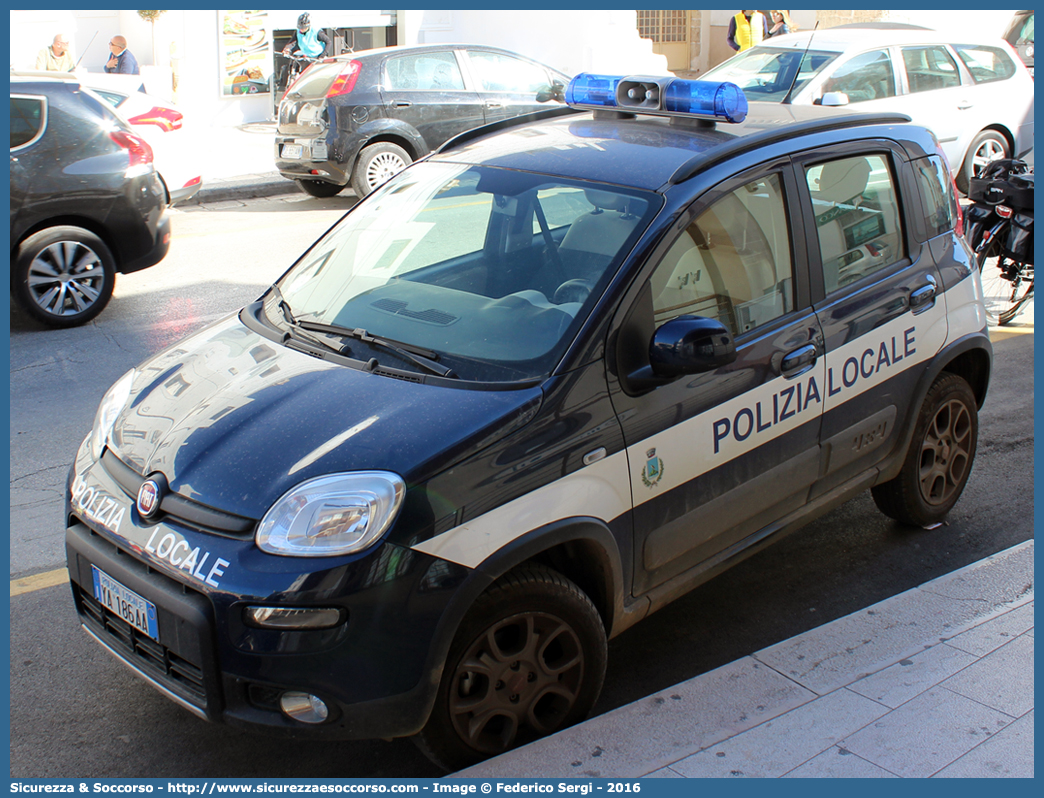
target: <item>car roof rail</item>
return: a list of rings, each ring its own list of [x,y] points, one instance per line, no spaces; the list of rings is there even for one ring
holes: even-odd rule
[[[895,112],[882,112],[875,114],[860,113],[811,119],[752,132],[729,141],[703,154],[695,156],[679,167],[668,181],[668,185],[679,184],[689,179],[710,166],[746,151],[795,137],[814,133],[861,126],[903,124],[913,121],[909,116]]]

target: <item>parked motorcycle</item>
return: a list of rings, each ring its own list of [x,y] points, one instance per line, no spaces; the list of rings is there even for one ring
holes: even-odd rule
[[[1034,175],[1025,162],[1017,159],[1000,159],[989,164],[978,177],[971,179],[968,197],[973,203],[965,209],[966,238],[973,250],[980,270],[988,323],[992,325],[1004,325],[1013,320],[1033,295],[1034,274],[1033,259],[1033,197]]]

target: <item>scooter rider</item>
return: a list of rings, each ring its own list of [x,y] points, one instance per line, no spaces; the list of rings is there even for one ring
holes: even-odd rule
[[[301,54],[314,58],[318,58],[326,54],[326,49],[330,44],[330,37],[321,29],[313,30],[311,25],[310,14],[306,12],[298,16],[297,29],[294,35],[282,50],[282,55]]]

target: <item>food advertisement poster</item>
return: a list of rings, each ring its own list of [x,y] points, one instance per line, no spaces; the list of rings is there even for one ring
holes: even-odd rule
[[[272,71],[271,37],[267,25],[267,11],[219,11],[220,41],[219,56],[222,70],[221,87],[221,96],[235,96],[266,93],[270,93],[270,79]]]

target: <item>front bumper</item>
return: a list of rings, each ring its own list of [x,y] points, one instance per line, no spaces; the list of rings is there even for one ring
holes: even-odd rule
[[[141,520],[125,488],[98,462],[93,462],[84,446],[70,476],[67,534],[67,558],[75,605],[83,627],[126,665],[169,698],[204,719],[280,735],[344,739],[407,736],[423,727],[434,701],[442,663],[455,622],[444,623],[446,611],[457,588],[470,571],[388,543],[358,558],[284,558],[260,553],[251,537],[210,534],[165,517],[151,525]],[[343,608],[348,622],[329,630],[280,631],[250,627],[243,622],[243,607],[254,604],[274,606],[334,606]],[[158,639],[151,639],[102,606],[94,597],[92,564],[156,606]],[[288,690],[316,694],[330,707],[330,717],[322,724],[310,725],[293,720],[279,710],[279,695]]]

